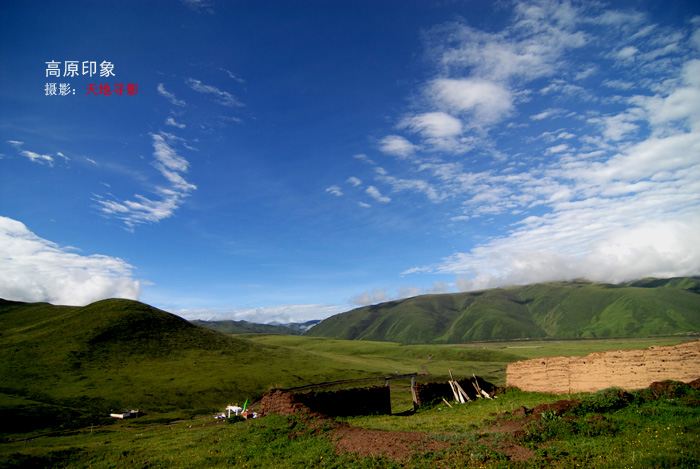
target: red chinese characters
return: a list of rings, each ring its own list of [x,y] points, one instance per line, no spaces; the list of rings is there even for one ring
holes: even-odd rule
[[[86,95],[94,94],[95,95],[106,95],[104,96],[115,94],[121,96],[125,90],[125,85],[122,83],[117,83],[112,85],[108,84],[102,84],[90,83],[86,85]],[[126,83],[126,95],[131,96],[138,94],[138,83]]]

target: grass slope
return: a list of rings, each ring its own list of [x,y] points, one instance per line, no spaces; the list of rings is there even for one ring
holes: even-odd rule
[[[101,301],[84,307],[68,307],[45,304],[29,304],[0,301],[0,354],[3,358],[0,367],[0,411],[35,414],[37,409],[44,409],[43,415],[53,413],[63,422],[79,421],[83,415],[108,414],[110,409],[138,408],[149,411],[192,411],[220,406],[226,399],[260,392],[268,383],[254,377],[247,381],[235,380],[233,374],[287,355],[281,350],[230,337],[193,325],[178,317],[134,301],[113,299]]]
[[[351,360],[334,360],[309,351],[256,343],[196,326],[176,316],[135,301],[112,299],[81,307],[56,306],[44,303],[30,304],[0,300],[0,431],[18,430],[14,422],[33,428],[82,425],[115,410],[138,408],[144,411],[183,416],[220,409],[230,401],[259,397],[271,387],[290,387],[325,381],[386,373],[386,368],[379,363],[371,366]]]
[[[623,285],[599,284],[585,281],[544,283],[525,286],[494,289],[476,292],[422,296],[360,308],[328,318],[308,331],[306,335],[318,337],[332,337],[350,340],[392,341],[411,344],[424,343],[460,343],[474,341],[503,340],[529,338],[550,338],[565,339],[619,337],[639,337],[700,332],[700,278],[677,278],[673,279],[647,279]]]
[[[539,468],[544,467],[631,468],[646,469],[652,467],[697,468],[700,463],[699,391],[681,387],[656,397],[644,390],[628,394],[609,389],[589,396],[570,396],[582,399],[582,405],[562,415],[545,411],[536,414],[499,418],[494,415],[554,402],[562,396],[508,391],[495,400],[481,400],[463,405],[429,407],[409,416],[373,416],[344,419],[349,424],[382,431],[425,432],[426,438],[447,443],[444,450],[428,452],[417,446],[399,462],[380,456],[365,456],[338,451],[333,444],[339,439],[333,424],[296,416],[283,417],[272,415],[253,421],[212,425],[210,421],[196,420],[160,425],[142,419],[37,438],[7,438],[0,447],[0,467],[170,467],[174,468],[221,467],[297,468],[302,467],[365,468],[423,468],[446,467],[481,468]],[[513,448],[519,448],[523,458],[514,457]],[[508,425],[503,427],[490,425],[497,422]]]

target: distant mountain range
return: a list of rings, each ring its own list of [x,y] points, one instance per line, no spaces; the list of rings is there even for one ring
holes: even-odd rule
[[[355,340],[393,341],[407,344],[430,343],[462,343],[466,342],[534,338],[568,339],[581,338],[638,337],[679,334],[700,334],[700,276],[666,279],[646,279],[619,285],[595,283],[587,281],[552,282],[472,292],[421,296],[363,307],[330,317],[309,330],[305,335]]]
[[[193,320],[191,323],[204,327],[226,334],[245,334],[250,333],[296,335],[301,335],[322,320],[313,320],[301,323],[260,324],[243,321],[226,320],[218,321],[211,321]]]

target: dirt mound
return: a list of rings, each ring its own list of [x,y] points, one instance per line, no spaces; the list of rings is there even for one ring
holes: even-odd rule
[[[518,445],[514,444],[510,444],[502,448],[502,453],[506,455],[509,460],[516,461],[524,462],[529,460],[535,456],[535,452],[531,449]]]
[[[581,404],[581,401],[577,399],[571,400],[560,400],[555,402],[551,404],[541,404],[532,409],[533,416],[537,418],[541,418],[542,413],[548,410],[554,411],[555,415],[559,416],[577,406]]]
[[[336,448],[338,452],[351,452],[363,457],[372,456],[382,456],[394,460],[404,460],[415,454],[441,450],[449,447],[449,443],[436,441],[430,438],[428,434],[421,432],[404,432],[371,430],[342,424],[333,430],[333,439],[332,443]]]

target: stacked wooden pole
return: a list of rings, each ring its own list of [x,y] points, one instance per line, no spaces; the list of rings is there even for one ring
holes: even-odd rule
[[[449,369],[450,379],[448,382],[452,390],[455,400],[459,403],[465,403],[472,400],[469,396],[460,385],[458,381],[455,380],[451,371]],[[474,374],[473,377],[474,379],[472,383],[476,391],[477,398],[485,397],[483,398],[493,399],[489,394],[480,388],[478,384],[478,380]]]
[[[449,371],[450,377],[450,381],[448,382],[453,392],[456,401],[460,403],[464,403],[472,400],[468,395],[454,378],[452,374],[451,370]]]

